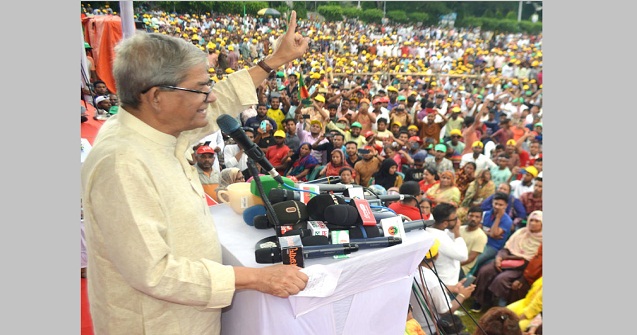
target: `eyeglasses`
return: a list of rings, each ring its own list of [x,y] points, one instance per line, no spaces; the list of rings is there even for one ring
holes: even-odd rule
[[[209,96],[212,91],[214,86],[213,82],[212,82],[208,84],[211,86],[210,90],[206,92],[204,91],[197,90],[179,87],[175,86],[167,85],[159,85],[157,86],[163,88],[168,89],[178,90],[196,93],[205,95],[204,102],[208,100]]]
[[[210,86],[210,90],[206,92],[206,91],[197,90],[180,87],[176,86],[168,85],[156,85],[142,91],[141,93],[143,94],[147,92],[153,87],[158,87],[166,89],[177,90],[185,91],[195,93],[201,94],[205,95],[204,102],[208,100],[209,96],[212,91],[214,87],[215,81],[211,81],[206,85]]]

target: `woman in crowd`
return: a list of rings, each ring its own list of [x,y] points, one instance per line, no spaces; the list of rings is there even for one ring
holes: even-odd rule
[[[455,184],[455,179],[453,171],[443,171],[440,175],[440,182],[428,189],[426,193],[426,197],[432,200],[434,204],[434,206],[440,203],[449,203],[457,207],[460,203],[460,191]]]
[[[310,156],[311,148],[311,143],[305,142],[300,145],[298,150],[289,159],[290,163],[290,167],[286,175],[295,177],[299,181],[307,181],[307,176],[315,166],[319,164],[318,160],[311,155]]]
[[[335,176],[339,176],[340,169],[346,166],[350,166],[346,163],[343,151],[339,148],[335,148],[331,153],[330,160],[325,166],[319,173],[319,177]]]
[[[419,207],[421,211],[423,219],[426,220],[434,220],[433,214],[431,212],[432,206],[432,202],[429,198],[423,197],[419,203]]]
[[[393,187],[400,187],[403,182],[402,176],[397,173],[397,169],[398,165],[392,158],[385,158],[382,162],[378,172],[374,173],[374,184],[382,186],[386,189]]]
[[[463,199],[457,213],[463,223],[469,208],[473,206],[480,206],[483,202],[483,201],[491,196],[495,193],[495,185],[491,178],[491,172],[487,169],[483,169],[478,175],[475,180],[470,183],[469,184]]]
[[[423,174],[423,178],[419,183],[421,191],[425,192],[425,194],[428,190],[428,189],[435,185],[439,183],[439,177],[437,172],[435,168],[429,167],[424,169]]]
[[[460,191],[460,203],[463,200],[470,183],[476,179],[475,170],[476,172],[476,164],[473,162],[467,162],[463,167],[457,171],[456,181],[456,185]]]
[[[234,167],[230,168],[226,168],[221,171],[220,176],[220,180],[219,185],[215,191],[217,196],[215,200],[218,201],[218,192],[221,190],[227,190],[227,187],[231,184],[239,182],[244,182],[245,178],[242,172],[237,168]]]
[[[480,310],[483,306],[492,304],[492,300],[497,299],[497,306],[506,306],[509,302],[511,291],[512,283],[519,278],[523,276],[523,273],[529,261],[537,254],[538,250],[542,243],[542,238],[543,216],[541,211],[534,211],[529,216],[527,226],[519,229],[509,237],[504,247],[499,251],[494,260],[480,267],[476,279],[475,301],[472,310]],[[507,263],[520,263],[518,264],[507,265]]]

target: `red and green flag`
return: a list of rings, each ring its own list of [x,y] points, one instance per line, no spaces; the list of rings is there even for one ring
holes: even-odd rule
[[[301,101],[303,105],[307,106],[311,105],[311,101],[309,99],[310,95],[308,90],[304,82],[303,74],[299,74],[298,87],[299,100]]]

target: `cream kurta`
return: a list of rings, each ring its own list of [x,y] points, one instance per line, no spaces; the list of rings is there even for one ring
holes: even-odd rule
[[[217,130],[216,118],[223,113],[235,116],[248,105],[257,103],[255,88],[247,71],[242,69],[215,85],[214,91],[218,99],[208,107],[209,126],[182,133],[178,138],[158,131],[144,123],[122,108],[104,123],[82,168],[83,202],[88,254],[88,290],[91,312],[95,334],[162,334],[220,334],[221,308],[230,305],[234,292],[234,272],[231,266],[222,265],[221,249],[215,228],[196,169],[186,161],[186,152],[196,141]]]

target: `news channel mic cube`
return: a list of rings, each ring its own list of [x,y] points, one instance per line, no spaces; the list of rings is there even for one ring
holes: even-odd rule
[[[308,229],[310,229],[312,237],[313,236],[320,236],[320,235],[324,236],[329,237],[329,229],[325,224],[323,221],[312,221],[312,220],[307,222],[308,226],[307,224]]]
[[[394,237],[400,237],[404,242],[406,235],[401,217],[396,216],[394,217],[385,218],[380,220],[381,226],[385,237],[393,236]]]
[[[300,267],[304,267],[304,261],[302,245],[301,237],[298,235],[293,235],[289,236],[282,236],[278,238],[281,249],[282,264],[295,265]]]

